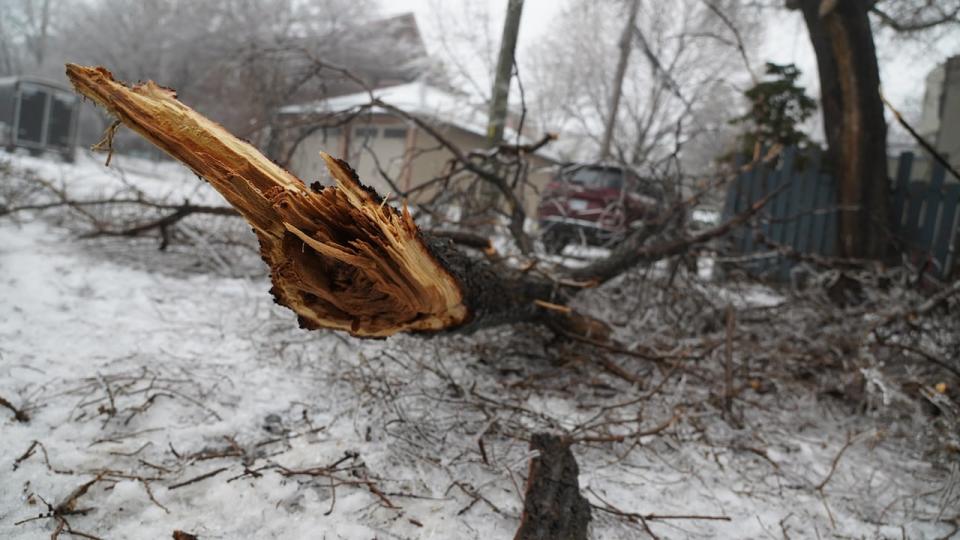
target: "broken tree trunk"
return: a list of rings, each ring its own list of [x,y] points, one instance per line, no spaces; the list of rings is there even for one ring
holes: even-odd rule
[[[354,171],[345,162],[323,154],[336,186],[324,188],[317,183],[309,186],[218,125],[178,101],[174,91],[149,82],[130,88],[116,81],[108,70],[68,64],[66,72],[75,89],[209,182],[252,226],[259,240],[263,258],[270,268],[274,299],[297,313],[302,327],[339,329],[361,337],[384,337],[400,332],[429,332],[472,329],[508,322],[537,319],[550,313],[538,305],[554,300],[555,288],[549,281],[533,279],[514,271],[491,267],[486,261],[470,259],[449,242],[420,233],[407,210],[398,211],[384,202],[373,190],[361,184]]]
[[[591,519],[590,503],[581,495],[578,482],[579,468],[571,451],[569,442],[556,435],[537,433],[531,438],[530,449],[538,451],[539,455],[531,460],[527,479],[521,523],[513,540],[586,540],[588,524]]]

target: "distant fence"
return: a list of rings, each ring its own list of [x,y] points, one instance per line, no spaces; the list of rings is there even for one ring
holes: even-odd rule
[[[838,226],[837,184],[832,177],[820,171],[820,153],[799,154],[795,148],[787,148],[773,167],[760,163],[739,174],[728,189],[723,212],[724,220],[745,210],[768,194],[780,190],[767,204],[754,228],[742,227],[732,232],[729,238],[731,254],[747,256],[745,267],[752,274],[770,278],[787,279],[793,266],[799,262],[797,255],[835,256],[837,252]],[[960,203],[960,182],[945,182],[946,172],[942,165],[935,162],[929,179],[919,180],[911,177],[914,155],[908,151],[900,155],[891,194],[892,216],[891,230],[912,263],[923,267],[924,271],[942,279],[950,277],[955,266],[958,237],[958,207]]]

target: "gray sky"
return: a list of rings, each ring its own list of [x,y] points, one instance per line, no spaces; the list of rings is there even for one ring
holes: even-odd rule
[[[911,45],[890,42],[881,38],[878,44],[884,90],[888,98],[906,108],[922,99],[924,78],[931,69],[951,55],[960,53],[960,31],[933,44]],[[758,70],[767,59],[780,63],[791,62],[798,64],[804,74],[804,84],[814,93],[818,93],[815,58],[801,16],[797,13],[778,11],[770,19],[764,47],[759,51],[751,51],[751,61]],[[436,25],[436,9],[457,13],[468,4],[476,5],[485,3],[469,0],[395,0],[384,3],[384,8],[388,13],[414,12],[431,52],[437,50],[437,34],[443,30]],[[552,18],[559,10],[563,0],[526,0],[521,25],[518,48],[522,49],[550,29]],[[502,22],[507,0],[486,0],[494,26],[499,26]],[[499,41],[499,27],[494,35]]]
[[[924,90],[924,81],[929,71],[952,55],[960,54],[960,31],[931,43],[892,41],[885,33],[877,36],[878,57],[881,71],[881,78],[884,94],[896,106],[904,108],[919,106]],[[759,62],[769,59],[779,63],[793,62],[803,70],[803,82],[815,96],[819,93],[815,58],[801,15],[787,13],[785,17],[771,17],[771,27],[767,34]]]
[[[389,14],[408,12],[414,13],[422,31],[428,39],[441,30],[435,24],[437,8],[453,13],[462,12],[465,5],[486,5],[492,19],[498,26],[502,26],[507,0],[382,0],[384,10]],[[559,10],[564,0],[525,0],[518,39],[518,48],[522,48],[527,44],[535,40],[537,36],[549,30],[551,19]],[[428,43],[428,47],[435,44]],[[496,38],[499,39],[499,31]]]

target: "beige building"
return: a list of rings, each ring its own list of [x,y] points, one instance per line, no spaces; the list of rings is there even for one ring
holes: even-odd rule
[[[313,127],[303,131],[289,162],[290,171],[309,182],[327,178],[325,167],[319,155],[323,151],[346,160],[355,168],[362,182],[376,189],[381,195],[409,193],[408,203],[425,203],[466,188],[471,175],[461,174],[447,180],[454,156],[434,137],[411,122],[380,107],[369,107],[370,95],[364,91],[307,104],[284,107],[280,112],[289,118],[309,118]],[[375,90],[373,94],[384,102],[428,123],[441,137],[461,150],[465,154],[485,147],[486,112],[469,104],[466,98],[421,82],[414,82]],[[544,150],[528,157],[529,171],[528,182],[517,186],[516,193],[523,202],[528,216],[534,217],[540,192],[553,173],[556,160]],[[507,129],[506,142],[517,142],[517,132]],[[520,137],[520,144],[531,143],[526,137]]]
[[[954,168],[960,168],[960,55],[952,57],[932,70],[926,78],[921,117],[916,127],[917,132],[941,153],[947,156],[949,161]],[[913,179],[929,179],[930,160],[925,151],[917,150],[918,161],[914,167]],[[945,180],[949,182],[957,182],[951,175],[947,174]]]

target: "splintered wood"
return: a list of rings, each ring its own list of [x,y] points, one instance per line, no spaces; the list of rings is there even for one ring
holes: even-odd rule
[[[316,184],[311,188],[246,143],[177,100],[174,91],[149,82],[129,88],[115,80],[109,70],[68,64],[66,72],[75,89],[209,182],[251,224],[260,241],[261,255],[270,267],[274,299],[297,313],[302,327],[339,329],[364,337],[384,337],[400,332],[435,331],[460,326],[470,318],[461,284],[429,250],[405,206],[401,212],[385,204],[373,190],[362,185],[353,170],[344,161],[322,154],[337,186],[324,188]]]

